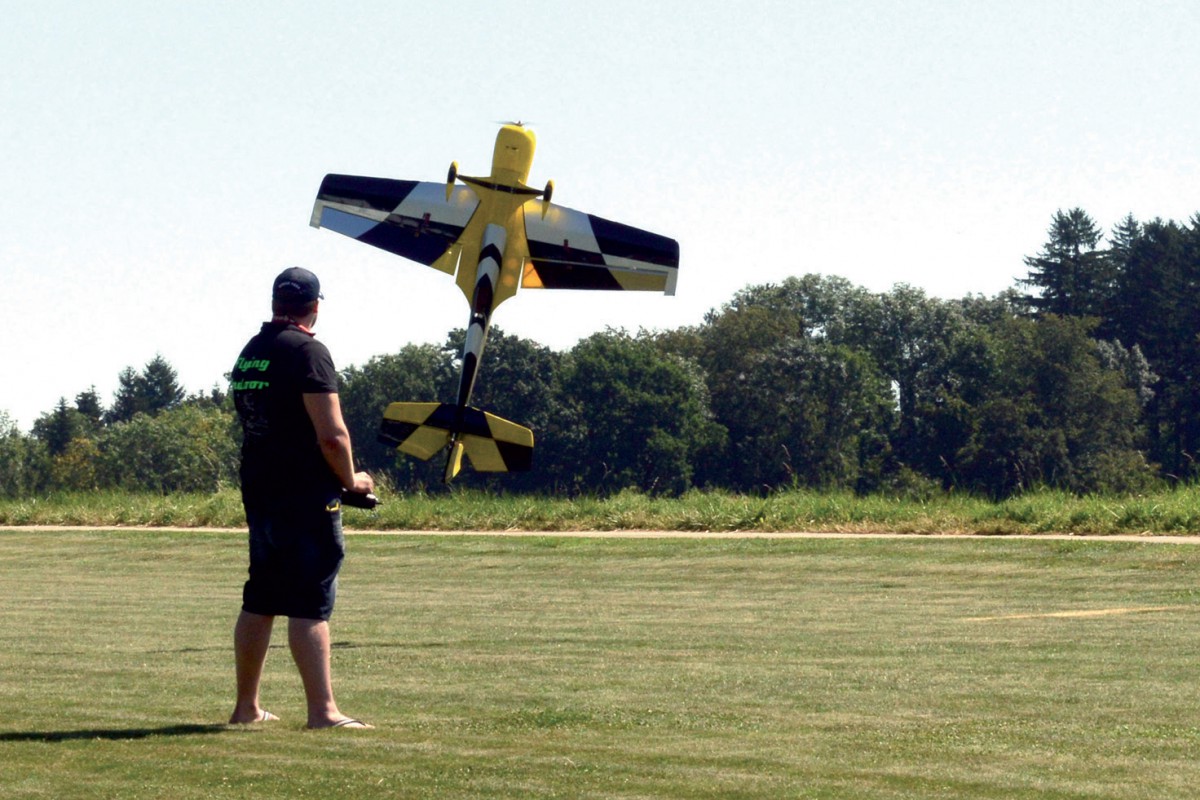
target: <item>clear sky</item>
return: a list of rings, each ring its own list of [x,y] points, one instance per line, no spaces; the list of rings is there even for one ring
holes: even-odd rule
[[[487,172],[498,121],[524,120],[539,137],[530,183],[555,179],[555,202],[679,239],[682,257],[677,295],[526,291],[497,310],[494,325],[560,349],[605,326],[667,329],[697,322],[743,287],[811,272],[842,276],[875,292],[906,282],[942,298],[998,293],[1027,273],[1022,258],[1040,251],[1055,210],[1082,206],[1106,231],[1127,214],[1186,221],[1200,209],[1200,20],[1193,3],[1146,0],[889,0],[478,2],[216,2],[0,0],[4,31],[0,36],[0,282],[9,302],[0,317],[0,406],[26,431],[38,414],[92,386],[110,404],[119,370],[165,356],[190,392],[221,383],[240,347],[269,313],[270,280],[285,266],[302,264],[320,275],[326,296],[317,330],[342,368],[417,342],[439,342],[467,321],[467,305],[449,277],[307,224],[315,192],[327,171],[440,182],[454,159],[466,174]]]

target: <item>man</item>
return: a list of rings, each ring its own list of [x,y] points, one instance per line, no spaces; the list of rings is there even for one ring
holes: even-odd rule
[[[241,613],[235,628],[237,699],[230,723],[253,723],[278,719],[259,704],[259,687],[275,616],[288,616],[288,644],[303,681],[309,728],[368,728],[339,711],[331,687],[329,618],[333,610],[337,576],[344,554],[340,498],[343,489],[366,494],[374,490],[371,476],[354,468],[350,437],[340,410],[336,373],[328,349],[312,337],[321,296],[318,278],[308,270],[293,266],[274,279],[271,318],[242,350],[231,376],[232,391],[244,433],[241,468],[242,495],[249,531],[250,564]]]

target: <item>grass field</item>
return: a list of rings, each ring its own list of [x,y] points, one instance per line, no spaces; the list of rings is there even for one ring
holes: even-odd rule
[[[374,512],[347,511],[346,525],[356,529],[435,531],[462,530],[563,532],[568,531],[663,530],[688,531],[803,531],[1014,534],[1057,533],[1119,534],[1200,534],[1200,486],[1182,486],[1140,496],[1078,496],[1052,491],[1034,491],[999,502],[957,493],[936,493],[926,497],[900,497],[884,494],[861,496],[842,491],[788,490],[755,497],[718,491],[692,491],[678,498],[654,497],[629,490],[604,498],[507,495],[471,490],[401,495],[382,492],[386,503]],[[56,493],[43,497],[0,500],[0,525],[242,527],[245,518],[236,488],[210,494],[135,494],[116,492]]]
[[[1182,798],[1200,787],[1200,605],[1197,601],[1200,549],[1195,544],[970,538],[710,540],[352,536],[333,630],[335,679],[342,708],[378,725],[377,731],[304,731],[300,684],[284,647],[272,649],[263,700],[283,721],[238,730],[221,725],[231,706],[231,635],[244,567],[242,535],[225,533],[120,531],[0,531],[0,793],[6,798],[532,798]]]

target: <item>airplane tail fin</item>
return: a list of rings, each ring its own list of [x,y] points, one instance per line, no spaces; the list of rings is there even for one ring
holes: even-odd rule
[[[476,471],[488,472],[526,471],[531,468],[534,437],[530,429],[474,407],[459,408],[452,404],[411,402],[397,402],[389,405],[385,411],[379,437],[381,441],[395,445],[399,450],[426,461],[449,444],[450,448],[444,478],[447,482],[460,472],[464,453]]]

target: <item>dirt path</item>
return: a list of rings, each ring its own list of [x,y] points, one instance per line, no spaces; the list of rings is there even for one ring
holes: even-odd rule
[[[860,538],[889,539],[983,539],[1025,539],[1103,541],[1181,544],[1200,544],[1200,535],[1138,534],[1092,535],[1066,534],[1034,534],[990,535],[955,533],[924,534],[883,532],[737,531],[678,531],[644,530],[590,531],[529,531],[517,530],[495,531],[385,530],[347,529],[345,534],[359,536],[432,536],[455,537],[482,536],[524,538],[533,537],[638,539],[653,538],[676,539],[841,539]],[[0,531],[55,532],[90,530],[244,533],[246,528],[196,528],[174,527],[42,525],[26,526],[0,526]]]

